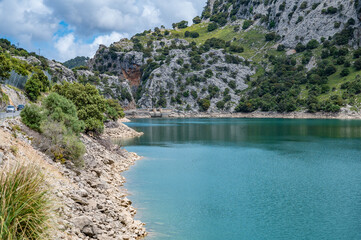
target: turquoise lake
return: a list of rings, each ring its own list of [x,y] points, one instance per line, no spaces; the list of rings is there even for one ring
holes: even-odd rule
[[[361,239],[361,121],[323,120],[244,119],[140,119],[126,124],[146,134],[140,138],[127,142],[125,148],[144,157],[125,173],[127,181],[126,186],[130,194],[129,198],[137,209],[136,219],[145,222],[149,236],[145,239],[160,240],[167,239],[184,240],[283,239]]]

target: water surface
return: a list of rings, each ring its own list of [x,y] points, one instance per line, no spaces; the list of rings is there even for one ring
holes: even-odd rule
[[[126,124],[146,134],[140,139],[126,143],[127,150],[136,152],[145,158],[140,161],[125,174],[131,199],[138,210],[137,218],[146,223],[146,227],[150,234],[147,239],[205,240],[222,239],[361,239],[361,121],[319,120],[242,119],[188,119],[154,120],[134,120],[133,122]]]

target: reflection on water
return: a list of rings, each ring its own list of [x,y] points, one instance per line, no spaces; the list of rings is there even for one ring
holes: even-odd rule
[[[204,119],[197,121],[190,119],[179,119],[159,120],[145,119],[134,122],[128,123],[129,126],[144,132],[146,134],[141,139],[137,138],[126,142],[121,142],[125,145],[152,144],[160,144],[166,142],[178,143],[195,142],[209,144],[216,144],[249,142],[281,140],[299,141],[303,141],[313,137],[332,138],[361,138],[361,126],[360,121],[350,120],[345,121],[339,120],[300,120],[278,119],[270,119],[266,120],[262,119]]]
[[[182,240],[255,239],[259,240],[300,239],[361,239],[361,121],[317,120],[249,119],[180,119],[160,120],[146,119],[132,122],[126,124],[145,133],[142,137],[121,143],[130,151],[146,157],[125,173],[128,188],[131,192],[130,198],[138,209],[137,217],[147,224],[147,230],[151,232],[147,239],[162,240],[171,239]]]

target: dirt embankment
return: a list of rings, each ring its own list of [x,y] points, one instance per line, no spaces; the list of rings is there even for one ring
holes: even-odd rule
[[[121,173],[129,168],[139,157],[134,153],[130,153],[110,143],[107,139],[110,135],[95,139],[84,134],[81,138],[86,147],[86,153],[84,157],[85,165],[84,169],[69,169],[63,164],[55,162],[47,156],[32,147],[31,142],[31,131],[17,119],[13,120],[7,120],[0,125],[0,168],[20,162],[25,162],[29,164],[36,164],[44,175],[46,182],[50,187],[55,203],[56,215],[52,239],[105,239],[139,239],[146,234],[144,224],[134,219],[136,211],[131,205],[131,201],[126,198],[128,192],[123,186],[125,180]],[[130,130],[125,131],[126,126],[124,124],[122,132],[133,132]]]

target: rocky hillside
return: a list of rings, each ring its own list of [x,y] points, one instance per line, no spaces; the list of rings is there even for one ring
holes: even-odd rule
[[[71,240],[90,239],[138,239],[146,235],[144,224],[134,218],[136,211],[127,197],[127,192],[123,185],[126,179],[120,174],[129,168],[139,157],[134,153],[130,153],[110,143],[109,137],[122,137],[127,138],[142,135],[120,123],[114,123],[106,129],[106,133],[97,139],[84,135],[80,138],[86,147],[85,162],[85,167],[81,169],[69,168],[64,164],[56,162],[38,150],[37,142],[45,141],[39,135],[23,125],[19,119],[1,121],[0,128],[0,171],[2,172],[10,166],[23,163],[38,167],[44,176],[45,183],[50,189],[49,196],[53,202],[54,215],[50,224],[49,239],[67,239]]]
[[[231,1],[209,0],[201,17],[195,17],[191,26],[185,21],[173,24],[174,29],[157,28],[137,34],[130,39],[122,39],[109,47],[101,46],[95,56],[89,61],[88,66],[92,71],[119,77],[130,85],[132,97],[139,108],[168,108],[178,112],[242,112],[265,111],[286,112],[299,111],[322,112],[336,112],[345,109],[359,109],[361,100],[359,90],[355,88],[360,80],[361,60],[358,48],[360,36],[360,1]]]
[[[334,1],[324,0],[306,0],[302,1],[296,0],[290,0],[286,1],[278,0],[263,1],[253,0],[246,1],[240,0],[233,1],[213,0],[209,0],[202,15],[203,19],[216,23],[222,26],[240,19],[246,19],[254,21],[259,24],[280,35],[282,39],[282,43],[289,47],[295,47],[298,42],[306,43],[314,38],[319,41],[323,38],[333,37],[335,34],[349,31],[350,36],[349,41],[356,45],[360,45],[360,40],[361,1],[338,0]]]

